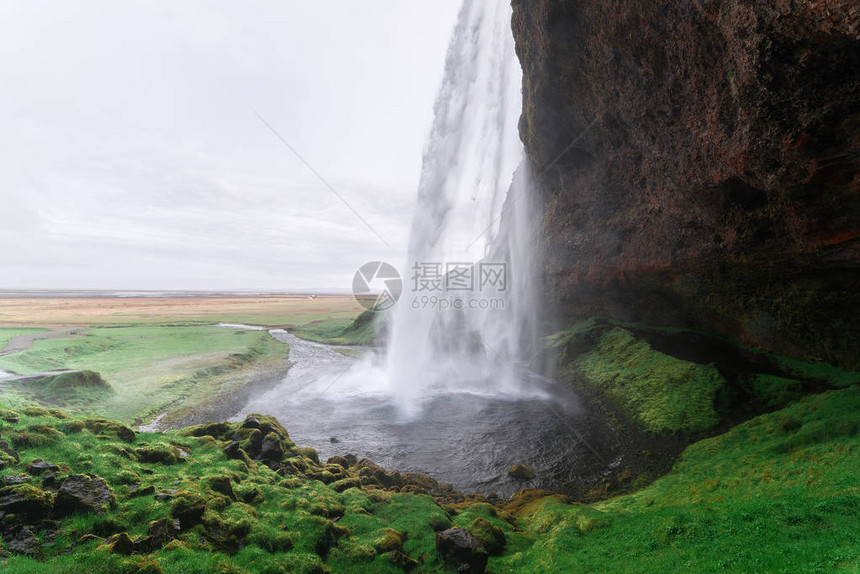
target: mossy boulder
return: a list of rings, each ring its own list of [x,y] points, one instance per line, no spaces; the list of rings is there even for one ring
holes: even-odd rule
[[[107,538],[101,546],[111,553],[119,554],[125,556],[131,555],[135,550],[135,544],[126,532],[116,533]]]
[[[374,542],[375,549],[379,552],[389,552],[395,550],[401,550],[406,539],[406,534],[390,528],[383,528],[379,533]]]
[[[136,435],[135,431],[128,427],[117,422],[98,418],[90,418],[82,421],[86,429],[97,435],[104,435],[113,436],[125,442],[134,442]]]
[[[490,556],[501,555],[506,544],[506,538],[502,529],[495,525],[485,518],[477,517],[467,529],[481,544]]]
[[[536,477],[534,470],[530,466],[522,464],[516,464],[508,469],[507,474],[513,478],[520,480],[530,480]]]
[[[174,499],[171,506],[171,512],[172,516],[180,521],[180,527],[185,530],[198,523],[201,519],[207,507],[206,500],[202,497],[198,495],[190,493],[179,493]]]
[[[311,447],[304,447],[299,449],[302,456],[306,457],[318,465],[320,462],[318,454],[316,450]]]
[[[218,440],[226,439],[235,431],[231,424],[226,422],[214,423],[210,422],[205,424],[192,426],[185,428],[181,433],[185,436],[192,436],[197,437],[210,436]]]
[[[181,459],[179,451],[173,446],[165,444],[154,444],[135,449],[135,454],[140,462],[147,463],[152,463],[170,465],[177,463]]]
[[[236,500],[236,496],[233,490],[230,477],[222,475],[222,476],[209,477],[208,482],[207,480],[210,489],[215,492],[226,496],[232,500]]]
[[[115,504],[115,497],[111,489],[101,477],[93,474],[75,474],[67,477],[62,483],[56,495],[55,514],[64,515],[76,512],[93,512],[100,515]]]
[[[45,518],[50,514],[54,505],[54,495],[30,484],[24,483],[0,488],[0,514],[14,514],[26,522],[32,523]]]

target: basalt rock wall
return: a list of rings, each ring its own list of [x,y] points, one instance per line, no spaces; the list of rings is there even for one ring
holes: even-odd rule
[[[514,0],[513,30],[523,71],[524,109],[519,128],[539,191],[542,213],[540,225],[541,264],[562,324],[595,315],[629,321],[703,329],[785,354],[860,369],[860,80],[860,4],[846,0],[745,2],[734,0]]]

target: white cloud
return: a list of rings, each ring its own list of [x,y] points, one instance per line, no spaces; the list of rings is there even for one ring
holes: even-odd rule
[[[0,98],[0,152],[5,160],[0,179],[0,288],[261,289],[348,285],[354,270],[367,260],[380,258],[399,263],[403,259],[420,168],[423,141],[432,120],[432,106],[459,0],[419,4],[377,0],[328,2],[161,2],[11,3],[0,6],[0,73],[5,79]],[[251,111],[253,106],[396,250],[390,251]]]

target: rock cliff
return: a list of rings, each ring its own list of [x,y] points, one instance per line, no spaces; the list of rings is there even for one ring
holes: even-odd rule
[[[777,0],[770,2],[727,0],[514,0],[513,30],[524,73],[524,107],[520,130],[540,193],[542,266],[564,322],[590,316],[703,329],[784,354],[860,369],[860,100],[860,7],[851,0]]]

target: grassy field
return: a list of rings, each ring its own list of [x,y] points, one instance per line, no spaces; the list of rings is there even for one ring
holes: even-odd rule
[[[5,402],[15,405],[36,404],[61,407],[77,412],[108,416],[130,424],[150,421],[153,417],[170,410],[163,423],[172,423],[202,408],[217,414],[219,402],[238,401],[247,385],[284,373],[288,366],[289,346],[272,338],[267,332],[212,326],[218,323],[248,324],[270,327],[289,327],[318,341],[355,344],[366,343],[373,337],[370,324],[352,325],[363,308],[351,297],[251,296],[247,297],[139,298],[0,299],[0,332],[0,348],[17,335],[39,331],[43,328],[76,327],[75,338],[37,339],[30,348],[0,357],[0,369],[23,375],[66,369],[94,371],[110,386],[110,393],[97,386],[89,396],[85,387],[77,384],[72,392],[65,386],[34,384],[26,381],[5,383],[2,392]]]
[[[0,369],[21,374],[63,369],[79,369],[97,372],[115,391],[107,398],[100,392],[89,401],[83,397],[73,405],[48,395],[41,397],[38,403],[108,416],[128,423],[146,421],[165,411],[185,409],[230,394],[257,376],[262,376],[272,370],[287,370],[289,346],[272,338],[267,332],[215,327],[113,327],[82,330],[80,338],[36,341],[30,349],[0,358]],[[2,391],[7,402],[21,404],[30,398],[30,383],[7,382]]]
[[[0,298],[0,327],[178,325],[197,325],[224,322],[288,328],[332,321],[349,322],[365,310],[350,296],[319,296],[313,299],[298,295],[271,295],[261,296],[162,298],[121,298],[117,297],[89,298]]]

